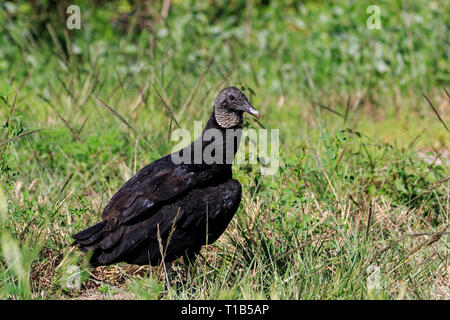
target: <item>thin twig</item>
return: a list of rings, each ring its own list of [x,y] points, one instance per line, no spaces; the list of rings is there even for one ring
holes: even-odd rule
[[[157,88],[153,82],[153,86],[155,90],[166,109],[170,116],[176,124],[179,129],[180,127],[180,126],[178,122],[175,117],[170,108],[166,103],[160,94]]]
[[[78,135],[68,122],[57,112],[50,100],[43,96],[39,94],[38,93],[38,97],[47,103],[50,107],[57,115],[63,122],[64,124],[69,130],[72,134],[75,139],[79,142],[81,142],[81,140]]]
[[[157,239],[159,244],[159,248],[162,260],[161,262],[163,266],[166,280],[168,288],[170,289],[170,282],[168,277],[166,265],[164,259],[164,253],[161,236],[160,232],[159,223],[157,225]]]
[[[9,143],[23,137],[43,130],[45,129],[37,129],[27,132],[23,133],[5,141],[0,142],[0,145],[8,144]]]
[[[450,99],[450,95],[446,89],[445,87],[443,88],[445,92],[446,93],[448,98]]]
[[[333,113],[339,116],[344,118],[344,116],[340,113],[336,111],[331,108],[324,105],[318,102],[312,101],[311,102],[313,103],[328,111]]]
[[[443,125],[447,132],[450,133],[450,132],[445,123],[442,119],[437,111],[427,96],[423,93],[423,95],[427,101],[430,105],[432,109],[437,116],[439,120]]]
[[[124,118],[112,108],[105,102],[96,96],[93,97],[99,102],[109,111],[131,130],[134,133],[138,136],[139,136],[139,134]]]

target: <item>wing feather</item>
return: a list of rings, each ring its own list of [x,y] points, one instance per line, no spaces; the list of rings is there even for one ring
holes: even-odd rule
[[[212,179],[217,179],[217,175],[224,167],[211,168],[211,166],[197,165],[176,165],[171,161],[170,154],[156,161],[145,167],[137,173],[117,191],[103,211],[102,218],[106,223],[104,231],[112,231],[132,220],[150,216],[160,208],[164,203],[177,198],[193,188],[198,187],[206,183]]]

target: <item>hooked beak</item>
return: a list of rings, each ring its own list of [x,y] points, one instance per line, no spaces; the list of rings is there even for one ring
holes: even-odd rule
[[[249,103],[244,109],[244,111],[250,114],[258,119],[260,119],[260,113],[254,108]]]

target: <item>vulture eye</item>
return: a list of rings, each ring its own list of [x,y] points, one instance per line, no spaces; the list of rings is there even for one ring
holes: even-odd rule
[[[230,94],[229,99],[233,101],[235,98],[232,94],[231,96]]]

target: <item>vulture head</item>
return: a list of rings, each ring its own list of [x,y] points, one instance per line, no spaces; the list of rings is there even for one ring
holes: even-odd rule
[[[244,93],[243,93],[238,89],[234,87],[229,87],[222,90],[217,97],[215,101],[214,108],[214,112],[215,118],[218,124],[223,128],[229,128],[238,126],[242,126],[243,118],[243,113],[246,112],[254,116],[259,119],[260,115],[258,111],[251,105]]]

